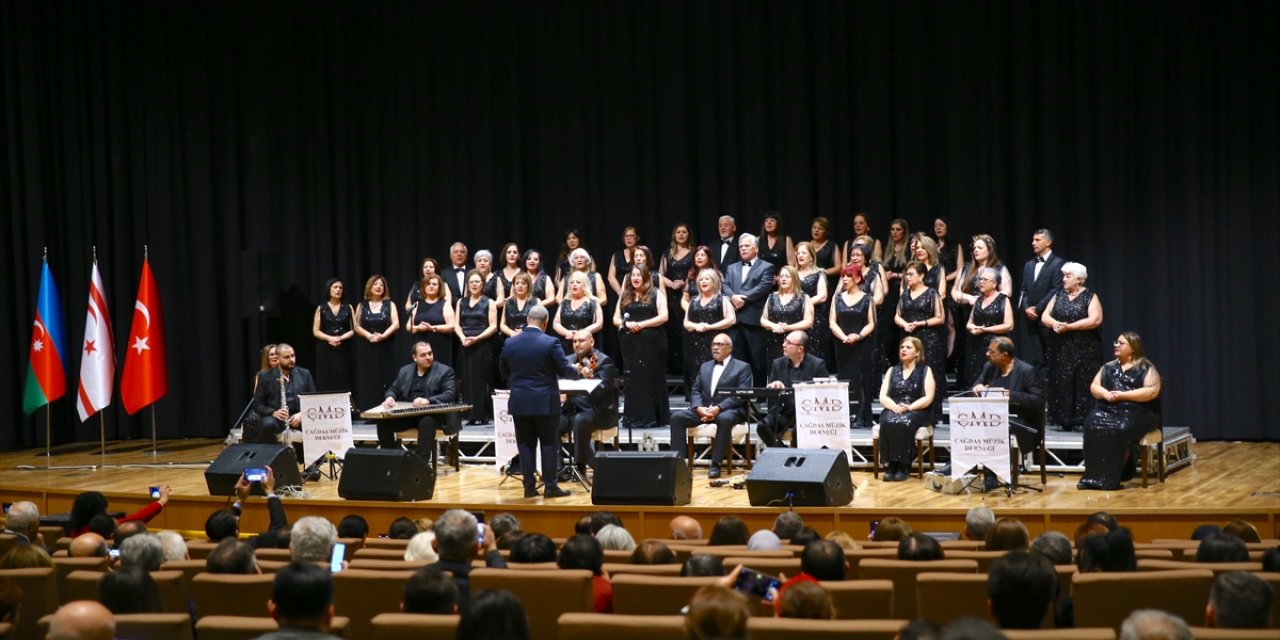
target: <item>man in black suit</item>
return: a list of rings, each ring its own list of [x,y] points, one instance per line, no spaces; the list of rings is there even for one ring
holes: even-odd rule
[[[1050,299],[1062,285],[1062,268],[1066,261],[1052,252],[1053,234],[1047,229],[1038,229],[1033,236],[1032,245],[1034,257],[1024,265],[1020,292],[1018,298],[1018,307],[1025,314],[1030,341],[1028,345],[1024,345],[1024,357],[1030,362],[1036,365],[1043,364],[1045,343],[1048,329],[1041,325],[1040,318]]]
[[[456,242],[451,245],[449,252],[450,264],[441,275],[451,292],[453,301],[461,300],[465,296],[466,288],[467,260],[469,255],[467,246],[461,242]]]
[[[797,330],[791,332],[785,337],[782,345],[783,355],[772,362],[769,373],[769,381],[766,386],[773,389],[790,388],[797,382],[811,382],[815,377],[827,375],[826,365],[822,359],[807,353],[808,335],[803,331]],[[781,438],[787,429],[794,429],[796,418],[794,395],[785,395],[770,400],[768,413],[758,426],[757,431],[759,438],[769,446],[782,446]],[[795,448],[795,436],[794,431],[789,445]]]
[[[749,363],[755,384],[764,385],[768,364],[766,356],[766,331],[761,327],[760,319],[770,293],[774,287],[774,266],[767,261],[758,259],[758,242],[756,236],[749,234],[742,234],[739,239],[739,254],[741,261],[727,266],[723,282],[723,293],[729,297],[737,316],[735,350],[735,356]]]
[[[290,344],[280,343],[276,348],[279,362],[278,366],[258,374],[258,380],[253,402],[253,410],[259,415],[262,430],[267,433],[273,433],[280,442],[300,441],[301,414],[299,394],[315,392],[314,378],[307,369],[296,366],[296,356],[294,348]],[[298,430],[295,436],[289,429]]]
[[[1015,357],[1015,345],[1009,338],[1001,336],[991,339],[986,352],[988,361],[984,366],[973,391],[977,395],[999,393],[1009,398],[1010,430],[1018,443],[1019,451],[1023,454],[1037,450],[1045,425],[1045,401],[1039,374],[1034,366]]]
[[[689,408],[673,412],[671,416],[671,448],[683,457],[683,449],[679,444],[687,441],[687,429],[704,424],[715,424],[717,428],[711,455],[711,467],[707,477],[712,479],[719,478],[721,474],[719,464],[729,446],[733,426],[744,422],[747,418],[747,400],[739,397],[722,397],[717,400],[717,390],[723,388],[752,387],[750,368],[742,361],[732,357],[733,341],[728,334],[720,333],[713,338],[711,348],[713,357],[702,365],[694,381]]]
[[[408,402],[414,407],[425,407],[436,404],[448,404],[456,401],[455,371],[447,365],[435,362],[433,349],[428,343],[420,341],[413,345],[412,356],[413,362],[401,368],[392,384],[387,387],[383,404],[384,408],[393,408],[398,402]],[[447,435],[461,431],[460,413],[446,413],[396,419],[378,420],[377,425],[379,448],[397,448],[396,433],[416,426],[418,430],[417,454],[427,458],[435,444],[435,432],[441,428]]]
[[[617,424],[618,418],[619,375],[617,367],[608,356],[596,349],[592,332],[580,329],[573,334],[574,357],[572,363],[579,371],[583,379],[599,378],[600,382],[589,394],[570,396],[565,399],[559,430],[560,435],[571,432],[574,436],[576,463],[580,472],[584,472],[586,466],[594,467],[595,454],[591,446],[591,433]]]
[[[508,410],[514,421],[524,487],[524,498],[537,497],[535,473],[535,447],[540,447],[543,467],[544,496],[550,498],[567,496],[570,492],[557,486],[560,441],[557,436],[558,418],[561,412],[558,378],[579,379],[579,372],[567,361],[559,340],[545,333],[548,316],[545,306],[535,305],[529,312],[526,325],[522,331],[506,340],[499,363],[502,374],[509,380],[510,391]]]
[[[727,266],[739,261],[738,246],[739,237],[736,230],[736,223],[733,217],[728,215],[722,215],[718,220],[718,230],[719,238],[717,242],[710,244],[712,261],[723,274]]]

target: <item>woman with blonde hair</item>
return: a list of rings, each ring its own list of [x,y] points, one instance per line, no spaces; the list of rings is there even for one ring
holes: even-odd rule
[[[788,333],[795,330],[808,331],[814,324],[814,308],[809,298],[800,287],[800,278],[795,267],[787,265],[778,271],[776,290],[769,297],[765,305],[760,321],[761,328],[770,333],[766,334],[766,353],[768,363],[782,356],[782,343]]]
[[[807,295],[814,311],[813,327],[808,331],[810,338],[807,351],[824,360],[830,368],[835,365],[828,319],[830,304],[829,292],[834,287],[830,287],[825,272],[816,265],[814,252],[811,243],[801,242],[794,251],[794,260],[801,290]]]
[[[591,273],[584,271],[573,271],[566,280],[566,291],[562,291],[563,297],[559,304],[558,311],[552,324],[552,329],[560,339],[566,355],[573,353],[572,342],[573,334],[584,328],[594,334],[602,330],[604,325],[602,308],[599,299],[592,295],[590,280]]]
[[[736,323],[736,313],[727,296],[722,295],[722,283],[720,273],[711,266],[701,270],[696,279],[696,294],[684,303],[685,312],[683,323],[685,342],[685,389],[692,389],[693,377],[702,365],[711,358],[711,342],[716,334],[727,330]]]

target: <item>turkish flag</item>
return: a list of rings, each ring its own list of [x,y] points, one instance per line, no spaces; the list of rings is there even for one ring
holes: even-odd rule
[[[145,257],[129,337],[121,387],[122,402],[127,413],[131,415],[166,395],[168,388],[164,327],[159,295],[148,261]]]

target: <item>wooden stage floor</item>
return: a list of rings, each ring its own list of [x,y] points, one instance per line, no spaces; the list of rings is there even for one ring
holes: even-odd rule
[[[1280,538],[1280,443],[1212,443],[1194,444],[1195,462],[1144,489],[1136,479],[1117,492],[1077,491],[1074,486],[1079,476],[1051,474],[1043,492],[1022,489],[1010,497],[1003,492],[946,495],[926,489],[919,480],[887,484],[860,470],[852,473],[856,496],[850,505],[837,508],[797,508],[819,532],[837,528],[865,537],[871,520],[894,514],[927,531],[959,531],[966,510],[980,504],[1023,520],[1033,535],[1050,528],[1070,533],[1091,511],[1110,510],[1133,529],[1138,541],[1159,537],[1187,538],[1197,524],[1239,518],[1255,523],[1264,538]],[[76,493],[92,489],[106,493],[114,510],[130,511],[146,503],[147,486],[167,484],[173,488],[172,502],[152,526],[199,531],[208,513],[224,504],[225,498],[208,496],[203,471],[224,447],[220,439],[160,441],[161,454],[151,455],[149,441],[108,442],[108,455],[100,455],[97,443],[79,443],[56,448],[49,462],[34,449],[0,454],[0,496],[6,502],[25,499],[38,503],[42,514],[68,511]],[[578,485],[566,485],[574,495],[556,500],[524,499],[519,477],[504,482],[492,466],[465,466],[458,472],[442,467],[432,501],[419,503],[345,501],[337,495],[337,481],[325,479],[303,486],[307,495],[285,501],[291,520],[311,512],[336,520],[349,513],[362,513],[370,522],[373,531],[383,531],[398,516],[431,517],[455,506],[494,513],[507,510],[520,517],[526,530],[561,536],[571,534],[574,520],[593,511],[589,492]],[[696,516],[708,532],[717,517],[731,513],[743,518],[753,528],[770,525],[779,508],[750,507],[746,490],[709,486],[704,467],[694,471],[692,504],[684,507],[607,506],[602,508],[618,513],[636,537],[667,537],[666,524],[676,512]],[[266,527],[265,510],[248,510],[244,530]],[[1023,477],[1038,487],[1039,473]]]

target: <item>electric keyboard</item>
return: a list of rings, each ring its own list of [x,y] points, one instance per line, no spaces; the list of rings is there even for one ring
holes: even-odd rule
[[[769,398],[793,395],[794,391],[792,388],[742,387],[727,387],[716,389],[714,396],[721,397]]]

